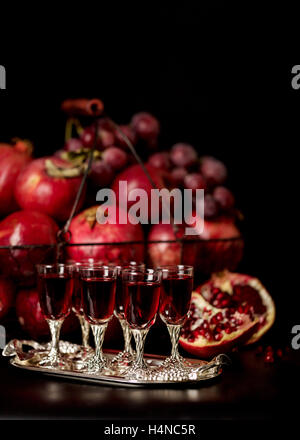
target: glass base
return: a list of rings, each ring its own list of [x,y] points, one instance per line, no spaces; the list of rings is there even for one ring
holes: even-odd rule
[[[104,358],[100,358],[95,355],[88,359],[84,362],[83,363],[83,370],[89,373],[97,373],[105,369],[109,368],[109,363],[107,359],[103,357]]]

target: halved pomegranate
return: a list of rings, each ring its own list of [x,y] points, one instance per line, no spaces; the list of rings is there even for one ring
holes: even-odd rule
[[[199,287],[192,297],[191,315],[184,326],[180,343],[187,351],[201,357],[209,357],[221,352],[225,352],[243,343],[249,344],[257,341],[272,325],[275,319],[275,306],[271,297],[258,279],[247,275],[225,271],[212,275],[210,280]]]
[[[275,318],[275,306],[273,300],[268,292],[258,279],[249,275],[236,273],[232,273],[228,271],[224,271],[212,275],[211,279],[197,289],[207,301],[217,308],[234,308],[241,312],[248,314],[253,315],[259,319],[259,325],[257,331],[247,342],[247,344],[256,342],[273,325]]]
[[[257,330],[259,323],[258,318],[251,317],[247,314],[241,313],[234,309],[227,309],[221,310],[212,306],[205,300],[201,294],[193,291],[190,311],[191,315],[185,324],[182,330],[182,335],[179,341],[180,345],[188,352],[202,358],[209,358],[221,353],[227,352],[247,341]]]

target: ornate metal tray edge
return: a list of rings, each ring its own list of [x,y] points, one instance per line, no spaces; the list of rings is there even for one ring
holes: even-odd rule
[[[143,387],[185,385],[194,385],[201,382],[209,381],[221,375],[223,371],[223,366],[229,364],[229,358],[224,355],[220,355],[211,360],[210,362],[197,359],[190,359],[185,359],[192,364],[203,366],[203,373],[197,375],[195,380],[174,381],[168,380],[146,381],[137,381],[129,380],[122,375],[112,374],[91,374],[86,372],[82,372],[74,370],[64,370],[44,368],[39,366],[31,365],[26,364],[34,352],[39,350],[44,351],[48,349],[48,344],[40,344],[34,341],[19,340],[15,339],[7,344],[2,353],[4,357],[11,357],[10,364],[15,367],[26,370],[40,373],[52,376],[85,382],[90,382],[108,386]],[[60,348],[62,352],[72,355],[81,349],[80,345],[70,343],[65,341],[60,341]],[[145,354],[145,358],[150,366],[158,366],[166,357],[158,355]],[[109,359],[114,356],[119,352],[116,350],[103,350]],[[29,352],[23,351],[23,346],[33,347]]]

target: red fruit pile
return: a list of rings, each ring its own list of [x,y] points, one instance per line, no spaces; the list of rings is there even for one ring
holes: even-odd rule
[[[21,246],[40,245],[31,249],[0,249],[0,268],[2,273],[13,278],[24,286],[33,286],[35,281],[35,264],[54,258],[48,246],[57,244],[57,231],[68,219],[81,183],[91,149],[96,142],[92,166],[77,209],[82,211],[75,216],[70,224],[71,241],[67,251],[68,257],[77,261],[91,257],[105,262],[131,260],[145,260],[144,232],[149,233],[148,239],[161,242],[148,245],[150,261],[154,266],[183,263],[192,265],[206,273],[226,268],[234,269],[242,257],[243,247],[242,242],[230,240],[241,235],[235,224],[235,200],[230,190],[224,186],[227,176],[227,169],[223,163],[210,156],[201,157],[193,146],[186,143],[178,143],[172,146],[169,151],[160,151],[158,143],[160,123],[151,113],[141,112],[134,115],[129,123],[118,127],[106,118],[83,128],[77,123],[78,136],[68,140],[62,149],[50,156],[32,160],[30,144],[18,140],[14,146],[0,144],[0,216],[8,216],[0,221],[0,246]],[[135,208],[142,224],[148,222],[151,209],[151,191],[154,186],[159,189],[166,187],[196,190],[205,189],[204,231],[195,230],[196,234],[191,238],[200,238],[202,244],[194,243],[187,236],[183,249],[179,243],[167,243],[166,241],[184,237],[184,225],[178,225],[175,231],[171,225],[154,224],[151,228],[130,222],[123,224],[117,219],[116,224],[101,224],[97,221],[96,190],[110,186],[115,192],[119,204],[127,198],[119,183],[126,180],[128,192],[139,189],[144,190],[148,197],[148,203],[140,204],[138,209],[133,206],[135,202],[127,200],[127,207],[120,206],[120,215],[131,217],[130,209]],[[35,289],[18,294],[18,316],[24,327],[31,335],[40,334],[49,330],[41,319]],[[126,136],[146,163],[146,169],[151,181],[146,176],[141,166],[137,164],[127,145]],[[5,314],[10,303],[9,294],[2,300],[0,284],[0,306],[2,301]],[[249,317],[243,321],[246,328],[252,329],[252,321]],[[160,202],[155,213],[161,219],[162,208]],[[140,244],[125,244],[134,241]],[[234,311],[233,317],[240,312]]]
[[[152,149],[157,147],[158,137],[160,129],[160,125],[157,119],[149,113],[143,112],[134,115],[131,121],[128,125],[120,125],[118,130],[108,119],[103,119],[99,121],[96,135],[96,127],[93,125],[84,128],[80,135],[80,139],[74,138],[69,139],[64,146],[64,150],[72,154],[67,156],[60,152],[60,156],[66,158],[71,161],[78,160],[78,155],[86,152],[93,147],[96,139],[96,147],[97,149],[92,166],[92,170],[89,177],[91,182],[98,187],[104,187],[110,185],[116,174],[132,162],[132,157],[125,139],[126,136],[134,146],[141,152],[148,149]]]
[[[273,325],[275,318],[275,307],[271,297],[259,280],[251,276],[224,271],[223,273],[213,275],[209,281],[199,287],[192,295],[191,313],[183,328],[180,343],[186,351],[198,356],[206,358],[222,352],[226,352],[241,344],[250,344],[256,342]]]
[[[165,179],[171,187],[179,187],[194,190],[201,189],[205,189],[205,205],[204,214],[206,219],[213,219],[221,215],[230,215],[234,214],[235,199],[231,191],[224,186],[227,176],[227,170],[225,165],[220,161],[210,156],[199,157],[195,148],[189,144],[183,143],[177,143],[171,148],[170,152],[164,151],[155,153],[149,157],[148,163],[164,175]]]

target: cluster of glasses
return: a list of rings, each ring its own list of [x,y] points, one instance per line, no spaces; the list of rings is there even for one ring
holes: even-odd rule
[[[132,261],[118,265],[114,264],[105,264],[90,259],[82,262],[70,262],[66,264],[38,265],[38,288],[42,312],[49,324],[52,339],[50,350],[44,353],[38,364],[45,368],[74,369],[93,374],[118,373],[129,379],[137,380],[158,379],[164,377],[184,376],[191,369],[191,365],[178,353],[178,344],[181,328],[188,316],[193,286],[193,267],[182,265],[161,267],[154,269],[145,268],[145,264]],[[158,313],[168,329],[172,345],[171,355],[164,360],[158,367],[150,367],[144,358],[144,350],[145,340],[149,330],[154,323]],[[70,365],[70,359],[59,351],[59,336],[62,323],[72,309],[79,318],[82,331],[82,345],[80,356]],[[124,349],[109,361],[102,349],[106,329],[114,314],[117,317],[123,330],[124,340]],[[95,343],[95,350],[89,346],[89,336],[91,326]],[[131,344],[132,334],[135,341],[135,351]]]

